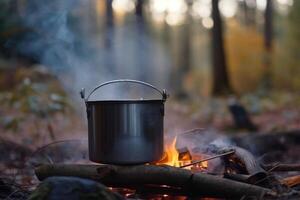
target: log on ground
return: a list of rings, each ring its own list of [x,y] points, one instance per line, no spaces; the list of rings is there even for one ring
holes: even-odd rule
[[[257,197],[260,198],[264,196],[276,196],[271,190],[261,187],[249,184],[234,181],[211,175],[200,173],[193,173],[192,171],[169,166],[142,165],[132,166],[99,165],[76,165],[55,164],[51,165],[42,165],[36,168],[35,172],[40,181],[48,177],[55,176],[73,176],[92,179],[101,182],[107,186],[118,187],[152,184],[155,185],[166,185],[174,187],[179,187],[186,191],[188,196],[198,196],[228,198],[241,198],[247,196]]]

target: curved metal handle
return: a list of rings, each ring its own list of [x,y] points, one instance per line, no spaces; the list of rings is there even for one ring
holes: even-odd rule
[[[86,99],[85,98],[85,90],[83,87],[80,93],[82,99],[85,99],[85,101],[88,101],[89,97],[98,89],[103,86],[115,83],[125,82],[134,83],[147,86],[155,90],[161,94],[162,95],[162,99],[165,100],[167,99],[168,95],[165,89],[161,91],[161,90],[152,85],[148,83],[136,80],[126,79],[121,79],[117,80],[114,80],[103,83],[93,89],[89,95],[88,95]]]

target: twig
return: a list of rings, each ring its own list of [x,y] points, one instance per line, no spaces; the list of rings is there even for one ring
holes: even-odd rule
[[[300,164],[280,164],[278,163],[274,165],[270,164],[271,165],[263,165],[261,166],[269,172],[274,171],[275,171],[279,172],[280,170],[281,172],[288,171],[300,171]]]
[[[195,129],[191,129],[184,132],[179,135],[189,134],[193,133],[197,131],[203,131],[207,129],[204,128],[193,128]]]
[[[191,163],[186,165],[180,166],[180,168],[183,168],[195,165],[195,164],[199,164],[199,163],[203,162],[217,158],[228,155],[235,153],[235,150],[233,150],[220,154],[210,157],[196,161],[192,162]]]
[[[278,161],[277,163],[276,163],[272,166],[269,167],[271,168],[267,169],[268,174],[269,173],[273,171],[273,170],[277,168],[280,164]]]
[[[36,167],[31,163],[30,162],[30,160],[34,158],[35,158],[36,155],[46,149],[52,145],[67,143],[77,142],[78,143],[86,142],[88,140],[76,139],[71,139],[69,140],[61,140],[55,141],[45,145],[38,148],[30,154],[26,161],[26,163],[29,163],[34,167]],[[43,157],[44,155],[46,159],[50,164],[53,164],[54,163],[50,156],[43,153]]]
[[[7,196],[4,200],[8,200],[12,198],[10,197],[14,197],[12,196],[16,194],[21,191],[18,189],[16,190]]]

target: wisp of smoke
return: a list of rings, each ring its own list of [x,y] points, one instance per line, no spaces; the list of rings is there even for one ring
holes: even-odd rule
[[[170,67],[170,61],[168,53],[164,49],[162,45],[147,33],[145,24],[141,23],[137,23],[137,17],[131,16],[132,20],[124,25],[108,25],[104,23],[103,14],[96,11],[96,4],[102,2],[98,0],[84,1],[86,0],[55,0],[49,1],[31,0],[26,2],[25,8],[22,13],[22,23],[26,28],[31,30],[17,43],[17,47],[22,53],[32,57],[51,69],[57,76],[70,94],[76,94],[79,100],[78,91],[83,87],[90,89],[102,82],[114,79],[127,78],[147,81],[160,87],[166,86],[168,77],[167,73]],[[110,97],[114,95],[122,95],[122,90],[108,90]],[[94,97],[99,98],[103,97],[102,94]],[[102,23],[98,24],[99,18]]]

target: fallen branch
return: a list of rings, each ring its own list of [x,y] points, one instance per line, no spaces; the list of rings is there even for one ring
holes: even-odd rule
[[[292,187],[296,186],[300,184],[300,175],[298,175],[294,176],[285,178],[282,180],[281,179],[281,183],[288,186],[288,187]]]
[[[270,172],[273,171],[279,172],[292,171],[300,171],[300,164],[276,164],[274,165],[271,164],[267,165],[262,165],[262,167],[266,170]]]
[[[36,168],[35,172],[39,180],[42,180],[48,177],[55,176],[73,176],[91,179],[98,181],[106,185],[106,186],[119,187],[150,184],[160,186],[165,185],[173,187],[179,187],[186,191],[188,196],[203,196],[207,197],[236,198],[241,198],[247,196],[251,196],[260,198],[264,196],[273,196],[275,195],[271,190],[257,186],[230,180],[202,173],[194,173],[189,170],[168,166],[141,165],[135,166],[125,166],[103,165],[71,165],[55,164],[53,165],[42,165]]]

